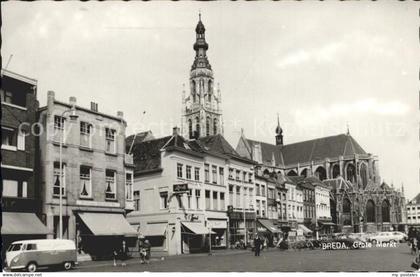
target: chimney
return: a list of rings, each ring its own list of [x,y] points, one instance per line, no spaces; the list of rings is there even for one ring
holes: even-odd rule
[[[117,111],[117,116],[118,118],[123,119],[124,115],[123,111]]]
[[[98,112],[98,104],[94,102],[91,102],[91,110],[95,112]]]
[[[48,91],[47,102],[47,112],[50,116],[52,114],[54,106],[55,96],[55,92],[53,91]]]
[[[176,136],[180,134],[180,129],[178,127],[174,127],[173,130],[173,136]]]
[[[69,98],[69,102],[71,106],[75,106],[76,104],[76,97],[72,96]]]

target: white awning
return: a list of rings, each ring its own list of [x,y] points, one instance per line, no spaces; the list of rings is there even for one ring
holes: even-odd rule
[[[203,223],[195,222],[182,222],[182,226],[183,225],[188,229],[195,234],[201,235],[210,233],[215,234],[215,232],[211,231],[207,228],[205,227]]]
[[[158,224],[147,224],[145,233],[143,234],[142,232],[142,235],[146,236],[165,236],[166,228],[167,224],[165,223],[160,223]]]
[[[2,212],[2,221],[1,234],[4,235],[45,235],[50,233],[47,228],[38,218],[34,213],[29,213],[7,212]]]
[[[86,213],[82,212],[78,214],[80,217],[94,235],[101,236],[137,236],[137,232],[127,221],[122,214],[102,213]]]
[[[310,234],[314,232],[308,228],[304,225],[303,224],[299,224],[298,227],[298,229],[301,229],[305,235],[308,234]]]

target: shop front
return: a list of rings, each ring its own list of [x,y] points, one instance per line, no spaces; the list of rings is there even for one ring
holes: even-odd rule
[[[132,247],[137,242],[137,232],[128,222],[124,217],[123,214],[113,213],[78,212],[76,215],[76,221],[77,247],[80,253],[84,253],[90,255],[94,259],[108,258],[113,256],[113,251],[121,246],[123,240],[126,241],[128,247]]]
[[[255,212],[245,212],[245,220],[244,217],[244,212],[235,212],[228,213],[229,219],[229,245],[232,247],[236,245],[241,242],[245,242],[245,239],[248,244],[255,238],[256,228],[256,217]]]
[[[227,219],[223,218],[208,218],[207,221],[207,227],[211,229],[213,233],[211,236],[211,245],[212,249],[222,249],[227,247]]]
[[[330,220],[318,220],[319,232],[319,234],[326,235],[332,234],[334,231],[336,224],[335,224]]]
[[[205,226],[202,221],[186,221],[181,223],[181,254],[197,253],[206,252],[209,250],[208,243],[208,239],[210,236],[213,237],[217,234],[209,228]]]
[[[257,222],[257,231],[260,236],[267,240],[267,244],[269,247],[273,247],[277,242],[280,238],[282,232],[279,228],[278,223],[276,220],[268,219],[258,219]]]

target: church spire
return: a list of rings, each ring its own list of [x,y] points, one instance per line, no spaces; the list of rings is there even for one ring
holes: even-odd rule
[[[276,145],[281,145],[282,147],[283,143],[283,131],[280,125],[279,116],[279,114],[277,114],[277,126],[275,131],[276,133]]]

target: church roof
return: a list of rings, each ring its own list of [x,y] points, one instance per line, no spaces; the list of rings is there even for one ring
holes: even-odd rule
[[[339,135],[326,137],[300,142],[286,145],[282,147],[282,153],[286,164],[292,164],[303,163],[318,160],[322,160],[326,158],[333,158],[343,156],[358,154],[367,154],[356,141],[349,135],[341,134]]]
[[[282,146],[246,139],[250,145],[260,144],[261,146],[262,157],[263,163],[271,163],[273,153],[277,165],[290,165],[300,163],[305,163],[316,160],[322,160],[326,158],[335,158],[340,156],[344,156],[358,154],[367,154],[363,149],[351,135],[343,134],[339,135],[331,136],[310,140],[289,144]]]

